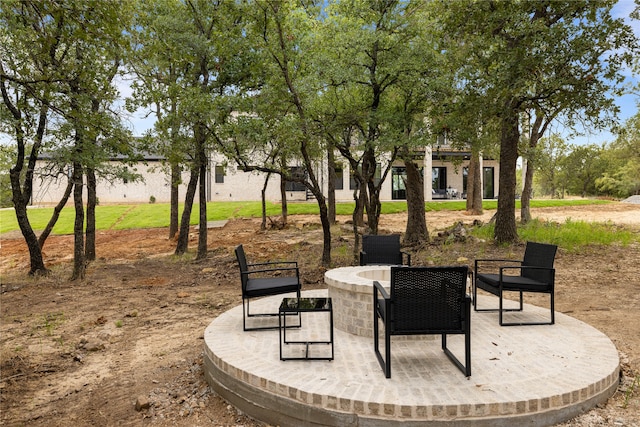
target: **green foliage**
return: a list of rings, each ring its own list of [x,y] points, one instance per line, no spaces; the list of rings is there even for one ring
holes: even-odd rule
[[[628,385],[626,390],[624,393],[622,408],[626,409],[630,402],[633,397],[640,388],[640,374],[636,374],[632,380],[630,385]]]
[[[595,180],[595,185],[598,191],[616,197],[625,198],[634,194],[640,194],[640,112],[628,121],[615,142],[610,145],[607,151],[602,154],[607,164],[607,169],[601,176]]]
[[[600,129],[615,123],[617,110],[614,98],[622,92],[624,81],[623,69],[631,63],[638,42],[631,28],[620,18],[614,18],[611,14],[615,1],[578,1],[562,2],[510,1],[494,2],[467,0],[443,1],[432,2],[438,10],[438,22],[441,26],[442,52],[456,74],[457,88],[451,102],[472,119],[460,121],[464,123],[472,122],[474,117],[486,118],[488,122],[497,121],[500,129],[500,200],[495,230],[497,241],[506,242],[517,239],[513,202],[515,194],[515,171],[521,132],[518,121],[524,113],[535,111],[537,117],[560,116],[569,127],[586,122]],[[557,192],[553,184],[549,191]]]
[[[52,336],[55,330],[58,326],[64,322],[65,318],[62,312],[56,313],[48,313],[43,316],[41,325],[38,325],[38,327],[44,329],[46,336]]]
[[[558,134],[554,134],[547,138],[542,138],[537,149],[535,165],[536,173],[536,180],[541,188],[543,195],[547,195],[553,198],[560,198],[564,197],[565,191],[565,185],[567,181],[567,175],[571,174],[571,170],[563,169],[561,166],[567,155],[568,147],[565,141]]]
[[[561,162],[561,166],[563,170],[563,175],[566,179],[566,189],[571,194],[578,195],[584,197],[600,194],[596,188],[596,179],[602,176],[608,167],[603,156],[606,146],[589,145],[574,145],[570,147],[570,151],[567,155]]]

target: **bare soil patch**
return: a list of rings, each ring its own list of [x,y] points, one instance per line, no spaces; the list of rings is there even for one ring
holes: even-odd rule
[[[71,236],[50,236],[44,249],[47,264],[54,272],[48,277],[29,278],[27,248],[19,236],[2,235],[1,246],[0,345],[0,425],[16,426],[121,425],[172,425],[263,426],[238,412],[209,389],[202,374],[203,330],[217,315],[241,303],[240,284],[232,248],[242,242],[251,260],[295,259],[300,263],[304,289],[324,288],[323,270],[319,265],[322,241],[317,217],[291,216],[286,229],[261,231],[258,220],[233,220],[221,228],[209,229],[209,257],[203,261],[173,257],[175,242],[167,238],[167,229],[155,229],[100,232],[97,241],[98,260],[90,265],[85,282],[69,282],[73,242]],[[562,425],[567,426],[638,426],[640,418],[640,247],[636,244],[629,247],[589,247],[577,253],[560,249],[557,259],[556,309],[590,324],[607,334],[619,350],[623,373],[618,391],[606,404]],[[494,212],[488,211],[480,218],[452,212],[426,213],[432,242],[413,249],[413,264],[472,263],[476,257],[521,257],[524,244],[500,248],[485,242],[443,244],[436,233],[459,221],[470,225],[476,218],[486,222]],[[533,209],[533,216],[552,221],[576,220],[609,221],[640,233],[640,205],[620,203],[578,207]],[[353,239],[345,216],[333,230],[335,266],[352,264]],[[383,216],[380,227],[386,232],[405,232],[405,214]],[[190,238],[192,248],[196,246],[197,234],[194,230]],[[148,401],[149,407],[138,411],[135,406]]]

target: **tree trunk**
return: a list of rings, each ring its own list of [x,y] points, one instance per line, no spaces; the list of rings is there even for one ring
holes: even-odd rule
[[[97,186],[95,171],[93,168],[87,168],[86,172],[87,180],[87,193],[88,197],[87,201],[86,218],[86,226],[85,257],[85,261],[94,261],[96,257],[96,216],[95,212],[97,203],[96,184]]]
[[[70,280],[80,280],[84,279],[86,270],[85,258],[84,235],[84,214],[83,191],[83,169],[81,163],[74,162],[73,166],[74,198],[75,220],[74,221],[74,260],[72,276]]]
[[[521,224],[527,224],[531,219],[530,204],[532,193],[532,186],[534,167],[532,159],[526,161],[526,168],[524,184],[521,200]]]
[[[19,227],[27,245],[29,251],[30,263],[29,275],[46,275],[49,271],[44,264],[41,247],[38,242],[38,239],[30,224],[27,213],[27,202],[29,199],[28,195],[23,194],[20,185],[20,173],[22,166],[10,169],[10,176],[14,207],[16,217]]]
[[[482,200],[483,199],[479,153],[473,147],[469,165],[467,187],[467,192],[466,209],[469,214],[474,215],[482,215],[483,211]]]
[[[328,218],[330,223],[335,225],[336,221],[336,213],[335,184],[336,174],[335,169],[336,165],[335,156],[333,145],[330,144],[327,150],[328,168],[328,193],[327,197],[328,203]]]
[[[207,217],[207,177],[208,161],[206,151],[206,130],[204,125],[199,124],[196,129],[196,135],[197,149],[196,162],[199,172],[199,203],[198,242],[196,260],[206,259],[207,255],[207,240],[208,236]]]
[[[363,156],[363,175],[366,181],[366,187],[368,191],[368,203],[366,204],[367,218],[367,226],[371,234],[378,235],[378,228],[381,206],[378,189],[374,181],[376,167],[377,167],[375,155],[373,149],[368,149]]]
[[[52,216],[49,221],[47,225],[43,231],[40,235],[38,239],[39,248],[43,248],[47,238],[50,234],[58,219],[61,211],[67,203],[73,189],[73,181],[70,179],[68,179],[66,188],[62,198],[54,208]]]
[[[324,197],[317,199],[320,212],[320,218],[322,226],[323,232],[323,245],[322,258],[321,262],[323,267],[327,267],[327,268],[331,266],[331,225],[329,219],[328,213],[328,209]]]
[[[268,172],[265,179],[263,187],[261,191],[262,219],[261,226],[261,230],[266,230],[267,215],[266,210],[266,192],[271,172]]]
[[[352,217],[352,230],[354,235],[353,258],[353,262],[355,265],[359,265],[359,260],[360,242],[360,234],[358,231],[358,226],[356,222],[356,211],[354,210]]]
[[[323,248],[321,261],[322,267],[330,267],[331,263],[331,225],[329,221],[328,210],[326,200],[321,190],[318,186],[313,186],[311,190],[318,204],[321,223],[323,231]]]
[[[196,260],[206,259],[207,255],[207,241],[208,237],[207,214],[206,180],[207,168],[206,153],[204,147],[204,143],[203,141],[200,148],[199,161],[199,168],[200,172],[199,185],[199,222],[198,245]]]
[[[499,186],[498,205],[496,215],[496,221],[494,231],[494,237],[498,243],[512,243],[518,241],[517,229],[515,217],[515,201],[516,171],[518,152],[519,131],[517,114],[511,106],[508,106],[502,118],[501,131]]]
[[[412,160],[407,157],[404,161],[407,175],[407,180],[405,184],[408,215],[406,229],[404,239],[404,244],[416,244],[425,241],[429,242],[429,235],[426,222],[423,179],[420,174],[419,168]]]
[[[179,209],[179,186],[181,179],[181,166],[176,162],[171,162],[171,177],[170,200],[170,217],[169,238],[173,239],[178,231]]]
[[[179,227],[179,185],[182,178],[181,174],[182,170],[179,162],[173,158],[170,158],[171,181],[170,196],[170,216],[169,239],[173,239],[178,231]],[[169,112],[171,119],[170,143],[172,148],[178,145],[179,126],[176,122],[177,101],[175,96],[171,96],[170,99],[170,112]],[[171,78],[175,79],[173,66],[171,68]],[[160,106],[158,103],[158,109],[157,116],[160,117]]]
[[[282,222],[283,226],[286,226],[287,222],[288,210],[287,202],[286,187],[286,181],[282,175],[281,176],[280,182],[281,204],[281,210]]]
[[[185,196],[185,200],[184,209],[182,214],[179,233],[175,253],[175,255],[182,255],[187,252],[189,238],[190,220],[193,203],[197,187],[199,171],[199,168],[193,165],[190,174],[190,178]]]
[[[369,202],[367,206],[367,225],[369,230],[371,234],[377,235],[378,233],[379,220],[381,212],[381,203],[379,197],[379,193],[376,191],[369,191]]]
[[[5,105],[14,119],[13,127],[17,144],[16,162],[9,172],[12,194],[12,199],[17,221],[28,248],[30,261],[30,275],[43,275],[49,273],[44,264],[41,248],[36,235],[29,221],[27,213],[27,206],[31,198],[33,177],[35,166],[45,130],[48,110],[47,103],[43,103],[40,110],[36,135],[29,159],[24,181],[24,187],[21,186],[21,177],[24,166],[25,156],[25,137],[22,125],[22,111],[14,105],[5,85],[4,79],[0,79],[0,92]]]
[[[353,219],[355,225],[360,227],[364,227],[365,223],[364,218],[364,214],[368,199],[365,184],[357,181],[358,185],[358,189],[356,190],[357,196],[355,199],[355,205]]]

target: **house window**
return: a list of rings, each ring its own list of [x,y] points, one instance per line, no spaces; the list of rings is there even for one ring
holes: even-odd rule
[[[406,167],[392,167],[392,199],[397,200],[406,200]]]
[[[446,167],[432,167],[432,188],[435,190],[446,190],[447,186],[447,180]]]
[[[468,167],[463,167],[462,171],[463,177],[463,193],[467,193],[467,188],[469,169]]]
[[[373,178],[374,184],[375,186],[380,185],[379,184],[381,180],[381,166],[380,164],[376,164],[376,170]],[[350,190],[355,190],[357,187],[357,182],[355,179],[353,174],[350,174]],[[361,173],[362,173],[362,169],[360,165],[357,170]]]
[[[306,187],[303,183],[296,181],[285,181],[285,191],[306,191]],[[304,168],[300,167],[292,167],[289,168],[291,176],[297,179],[304,179],[306,175]]]
[[[343,190],[344,186],[344,172],[342,167],[340,166],[335,166],[335,171],[334,186],[336,190]]]
[[[225,171],[225,170],[224,166],[219,165],[215,165],[215,183],[219,184],[224,183]]]

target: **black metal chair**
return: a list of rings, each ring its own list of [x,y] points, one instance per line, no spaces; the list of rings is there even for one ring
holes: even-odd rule
[[[527,242],[523,260],[491,259],[479,259],[475,260],[474,274],[473,301],[475,311],[499,311],[499,325],[504,326],[527,325],[549,325],[555,323],[554,308],[554,293],[555,271],[553,267],[557,246],[555,245],[532,242]],[[503,312],[523,311],[523,292],[545,293],[550,295],[550,322],[504,322],[503,317]],[[478,309],[477,290],[479,288],[499,297],[499,309]],[[519,308],[504,308],[503,296],[505,292],[519,292]],[[491,272],[486,271],[492,266]]]
[[[388,293],[380,283],[375,280],[373,293],[374,311],[373,315],[374,325],[374,351],[387,379],[391,377],[391,335],[418,335],[441,334],[441,346],[444,352],[450,359],[468,378],[471,374],[470,327],[471,298],[466,293],[466,282],[469,268],[465,266],[443,267],[409,267],[400,266],[391,268],[390,292]],[[464,366],[447,347],[447,334],[464,334],[465,346],[465,361]],[[384,324],[385,357],[383,358],[379,349],[379,319]]]
[[[406,265],[411,266],[411,255],[401,250],[400,239],[400,234],[394,234],[390,235],[362,235],[362,249],[360,253],[360,265],[378,264],[379,265],[405,265],[404,260],[406,258]]]
[[[279,325],[264,327],[247,327],[246,322],[246,317],[253,317],[278,316],[277,305],[273,313],[259,313],[251,314],[249,309],[250,299],[293,292],[296,292],[297,298],[300,298],[301,285],[299,277],[299,270],[296,261],[271,262],[248,264],[246,258],[243,246],[240,245],[235,248],[235,254],[239,265],[242,287],[243,317],[243,329],[246,331],[252,330],[273,329],[277,329]],[[245,309],[245,300],[246,302],[246,312]]]

